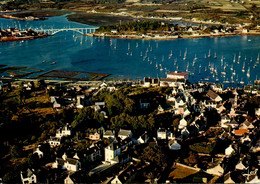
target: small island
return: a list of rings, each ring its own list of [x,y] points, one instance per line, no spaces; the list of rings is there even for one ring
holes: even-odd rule
[[[38,38],[44,38],[48,36],[50,36],[46,33],[38,33],[31,29],[20,30],[16,28],[1,29],[0,27],[0,42],[17,41],[26,40],[30,40]]]

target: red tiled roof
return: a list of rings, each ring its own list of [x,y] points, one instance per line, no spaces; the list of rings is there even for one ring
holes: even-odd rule
[[[188,73],[182,72],[171,72],[167,74],[174,75],[184,76],[188,75]]]
[[[241,136],[246,133],[248,133],[248,129],[237,129],[239,130],[234,130],[235,135],[240,136]]]

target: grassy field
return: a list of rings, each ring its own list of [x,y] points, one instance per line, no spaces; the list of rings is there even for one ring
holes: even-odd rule
[[[187,19],[197,18],[202,21],[211,20],[224,23],[239,23],[252,22],[252,14],[255,22],[260,16],[260,0],[246,0],[238,2],[235,0],[192,0],[175,1],[168,3],[168,1],[157,1],[158,4],[153,3],[151,0],[147,0],[146,2],[139,0],[127,0],[122,3],[103,3],[105,4],[92,3],[89,1],[72,2],[68,1],[60,4],[60,8],[67,11],[73,11],[77,13],[68,15],[69,20],[87,24],[96,26],[112,24],[130,21],[137,18],[143,17],[148,18],[157,17],[162,18],[166,17],[169,18],[180,17]],[[38,10],[31,15],[36,16],[53,16],[65,13],[63,12],[55,11],[51,13],[47,11],[39,11]],[[36,4],[30,5],[25,4],[24,6],[28,9],[43,7]],[[56,5],[51,10],[57,10]],[[88,12],[95,12],[98,14],[92,13]],[[254,9],[252,10],[253,5],[254,5]]]
[[[232,2],[229,0],[202,0],[201,3],[207,6],[208,6],[213,9],[221,9],[225,11],[241,11],[248,10],[246,9],[252,5],[252,4],[256,4],[259,8],[260,4],[260,1],[258,0],[251,0],[253,1],[247,0],[242,0],[245,2],[243,3]]]

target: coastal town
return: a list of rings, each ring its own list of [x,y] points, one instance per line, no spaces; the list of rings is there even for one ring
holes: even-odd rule
[[[65,0],[42,0],[38,1],[18,0],[0,0],[0,166],[0,184],[11,183],[31,184],[36,183],[63,183],[67,184],[86,183],[118,184],[129,183],[260,183],[260,138],[259,134],[260,114],[259,45],[260,41],[260,0]]]
[[[181,39],[189,38],[212,37],[218,37],[243,36],[247,35],[252,36],[256,36],[260,35],[260,26],[258,25],[254,27],[250,24],[243,24],[229,26],[217,25],[204,25],[200,24],[196,26],[180,26],[177,24],[169,23],[161,21],[143,21],[137,20],[139,21],[130,22],[119,25],[102,26],[93,32],[85,34],[86,36],[105,37],[110,37],[126,39],[148,39],[165,40],[183,38]],[[13,41],[31,40],[37,38],[44,38],[48,36],[53,35],[45,32],[37,32],[31,29],[21,30],[14,28],[10,28],[6,29],[0,29],[0,42]]]
[[[0,27],[0,42],[16,41],[31,40],[37,38],[44,38],[48,36],[48,34],[46,33],[38,33],[31,29],[21,30],[18,29],[16,28],[1,29]]]
[[[137,21],[113,25],[104,26],[100,26],[92,35],[94,36],[103,37],[103,36],[108,37],[126,38],[139,39],[163,39],[161,40],[184,38],[189,38],[210,37],[225,37],[241,35],[260,35],[260,25],[254,26],[250,23],[246,24],[228,25],[208,25],[202,24],[191,26],[186,26],[160,21],[143,21],[137,20]]]
[[[93,81],[59,81],[20,79],[22,80],[2,80],[0,84],[1,123],[0,129],[1,135],[1,164],[0,177],[2,182],[7,183],[132,183],[140,182],[163,183],[259,183],[260,147],[259,136],[260,100],[259,80],[252,85],[241,88],[228,88],[224,89],[222,84],[203,82],[190,84],[188,73],[174,71],[168,73],[166,78],[159,79],[146,77],[142,80],[135,81],[125,80],[111,81],[107,80]]]

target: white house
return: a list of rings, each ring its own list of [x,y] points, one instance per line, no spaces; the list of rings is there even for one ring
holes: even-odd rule
[[[176,151],[181,149],[181,145],[176,141],[178,140],[171,140],[170,142],[169,140],[168,146],[170,150],[172,150]]]
[[[215,101],[207,100],[203,102],[203,104],[206,108],[211,109],[216,109],[217,105],[217,103]]]
[[[57,130],[56,133],[56,137],[59,138],[63,137],[64,136],[70,136],[71,134],[71,128],[68,123],[64,126],[64,127]]]
[[[187,122],[184,118],[182,118],[179,123],[179,124],[178,128],[181,129],[182,129],[187,126],[188,123]]]
[[[157,131],[157,138],[158,140],[163,139],[167,139],[167,138],[170,134],[170,132],[163,128],[159,128]]]
[[[207,173],[210,174],[220,176],[222,176],[224,172],[224,170],[220,165],[219,163],[218,165],[212,168],[206,170]]]
[[[112,130],[106,130],[103,135],[103,138],[111,139],[114,140],[115,138],[115,136]]]
[[[98,132],[94,132],[89,134],[89,139],[94,140],[100,140],[100,134]]]
[[[222,101],[222,98],[217,94],[211,90],[210,89],[206,95],[211,99],[211,100],[215,102],[219,102]]]
[[[167,79],[177,79],[175,80],[179,79],[182,79],[186,81],[187,79],[188,81],[188,73],[180,72],[174,71],[176,72],[171,72],[167,74]]]
[[[102,110],[105,106],[105,102],[95,102],[95,106],[94,107],[95,111],[97,111]]]
[[[34,169],[32,169],[32,170],[28,168],[27,170],[23,172],[24,171],[21,171],[21,175],[20,173],[22,183],[24,184],[28,184],[37,183],[37,178],[34,172]]]
[[[51,147],[59,146],[61,143],[61,139],[59,138],[54,137],[50,137],[49,141],[48,139],[48,143],[49,143]]]
[[[232,147],[232,145],[229,145],[229,147],[225,149],[225,154],[226,156],[230,156],[231,154],[235,152],[235,151]]]
[[[118,133],[118,137],[122,139],[123,140],[127,138],[128,137],[132,138],[130,137],[132,137],[132,133],[131,130],[127,130],[121,129],[120,130]]]
[[[116,157],[121,155],[123,150],[126,150],[124,149],[132,144],[132,142],[131,138],[128,138],[123,141],[117,142],[119,141],[115,141],[108,145],[105,149],[105,161],[108,162],[113,163],[116,161],[114,161]]]
[[[68,175],[64,180],[64,184],[76,184],[77,183],[75,179],[75,178],[70,175]]]
[[[33,153],[34,155],[36,153],[40,159],[41,158],[43,157],[43,153],[40,149],[40,144]]]
[[[58,158],[57,157],[55,161],[52,165],[53,168],[56,168],[61,167],[61,169],[65,169],[69,171],[76,171],[80,170],[81,166],[81,164],[79,160],[74,158],[68,158],[66,154],[64,152],[64,156],[63,154],[62,159]]]
[[[147,143],[148,139],[149,141],[149,137],[146,131],[145,133],[140,136],[137,140],[137,143],[140,144]]]
[[[228,126],[229,121],[230,123],[230,118],[229,117],[225,115],[226,116],[222,116],[221,119],[221,127],[223,128],[227,128]]]
[[[241,160],[236,166],[235,169],[238,170],[242,170],[240,171],[245,170],[247,169],[242,162]]]
[[[217,105],[216,108],[218,112],[219,113],[220,113],[226,110],[226,108],[221,104],[222,105]]]
[[[77,95],[76,99],[77,97],[76,108],[78,108],[79,109],[84,107],[84,100],[85,96],[83,95]]]

